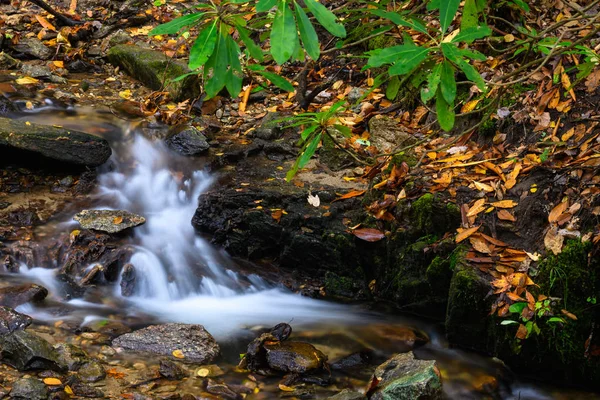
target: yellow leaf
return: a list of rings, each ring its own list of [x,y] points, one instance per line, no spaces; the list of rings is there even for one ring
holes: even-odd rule
[[[49,22],[43,17],[39,15],[35,15],[35,17],[42,27],[49,30],[56,31],[56,28]]]
[[[505,220],[515,222],[516,220],[516,218],[508,211],[503,209],[498,211],[498,218],[501,220]]]
[[[473,111],[476,107],[480,100],[481,99],[474,99],[476,100],[472,100],[464,104],[461,109],[461,113],[465,113]]]
[[[57,386],[62,385],[62,383],[59,379],[55,378],[46,378],[44,379],[43,380],[44,384],[51,386]]]
[[[74,393],[70,386],[68,385],[66,385],[64,389],[65,393],[66,393],[71,396],[75,394]]]
[[[474,181],[473,183],[475,187],[479,190],[480,190],[490,193],[488,192],[493,192],[494,190],[491,186],[480,182]]]
[[[568,199],[565,199],[552,209],[548,217],[548,222],[552,223],[556,222],[559,218],[566,210],[568,206],[568,201],[564,201]]]
[[[114,218],[113,221],[114,224],[121,224],[123,222],[123,218],[122,216],[118,216]]]
[[[16,82],[18,85],[22,85],[35,84],[39,83],[39,80],[31,77],[22,77],[24,78],[20,78],[16,79]]]
[[[501,200],[503,201],[499,201],[489,204],[497,208],[512,208],[518,205],[519,204],[512,200]]]
[[[295,390],[294,388],[287,386],[283,384],[279,384],[279,389],[282,391],[291,392]]]
[[[506,34],[504,37],[505,42],[510,43],[514,41],[515,39],[514,35],[510,34]]]
[[[127,89],[123,91],[120,91],[118,96],[124,99],[130,99],[132,94],[131,95],[131,90]]]
[[[469,217],[476,216],[476,215],[485,210],[485,199],[479,199],[474,203],[472,207],[470,207],[466,217]]]
[[[197,376],[203,377],[207,377],[210,373],[210,369],[206,368],[199,368],[196,373]]]
[[[459,232],[457,236],[456,237],[456,243],[460,243],[462,241],[466,239],[476,232],[479,228],[481,226],[477,226],[468,229],[464,229],[464,230],[460,228],[457,230]]]
[[[172,355],[176,358],[181,359],[185,358],[185,355],[184,355],[182,350],[174,350],[172,353]]]
[[[64,68],[64,62],[62,61],[53,61],[52,64],[58,68]]]

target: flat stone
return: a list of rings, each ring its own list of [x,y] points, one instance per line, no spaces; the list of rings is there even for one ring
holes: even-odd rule
[[[85,229],[91,229],[111,233],[116,233],[145,223],[145,218],[139,215],[123,210],[84,210],[75,215],[73,219],[79,223]]]
[[[39,302],[45,299],[48,294],[48,290],[42,286],[35,284],[23,284],[25,285],[12,286],[0,288],[0,305],[12,308],[14,308],[20,305],[30,302]]]
[[[208,363],[214,359],[219,353],[220,349],[214,338],[200,325],[191,324],[169,323],[170,324],[154,325],[120,336],[113,341],[113,347],[121,348],[127,351],[155,354],[156,355],[166,356],[172,360],[191,363]],[[183,355],[183,358],[174,357],[173,352],[177,350]]]
[[[30,56],[39,59],[44,60],[48,60],[53,56],[54,52],[50,48],[46,46],[38,39],[34,37],[29,38],[21,38],[18,43],[12,46],[13,50]]]
[[[298,373],[303,373],[323,367],[327,358],[324,354],[309,343],[301,342],[284,341],[273,344],[263,344],[267,354],[267,364],[273,369],[285,372]]]
[[[44,339],[32,333],[25,331],[16,331],[0,339],[0,355],[3,363],[10,365],[21,371],[28,370],[51,370],[59,372],[65,372],[68,368],[60,358],[58,352]]]
[[[23,330],[30,325],[32,321],[31,317],[21,313],[17,312],[11,308],[2,306],[0,308],[0,336],[3,336],[19,330]]]
[[[16,381],[13,385],[12,389],[10,393],[10,398],[14,399],[25,400],[46,400],[48,396],[48,390],[45,384],[39,380],[34,378],[24,378]]]
[[[350,390],[351,389],[345,389],[343,390],[337,394],[328,398],[328,400],[366,400],[367,398],[363,393]]]
[[[207,151],[210,146],[206,137],[202,134],[200,130],[193,126],[179,125],[170,130],[165,140],[166,145],[175,152],[185,156],[195,156]]]

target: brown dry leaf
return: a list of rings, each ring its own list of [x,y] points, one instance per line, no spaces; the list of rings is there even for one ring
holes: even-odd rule
[[[552,225],[548,230],[544,238],[544,243],[545,247],[553,252],[553,254],[557,255],[561,253],[564,240],[564,236],[560,235],[556,226]]]
[[[54,378],[46,378],[44,379],[43,380],[44,384],[51,386],[57,386],[62,385],[62,383],[60,379]]]
[[[513,274],[510,280],[510,284],[513,286],[518,287],[534,285],[536,284],[533,281],[528,275],[524,273],[519,272],[514,274]]]
[[[467,213],[467,217],[471,217],[477,215],[485,210],[485,199],[479,199],[470,207],[468,212]]]
[[[498,208],[513,208],[519,204],[514,201],[515,200],[501,200],[503,201],[499,201],[491,203],[490,205],[495,207]]]
[[[501,247],[506,247],[509,246],[505,243],[499,240],[489,236],[482,233],[479,234],[486,240],[496,246]]]
[[[567,317],[573,320],[577,320],[578,318],[573,314],[565,309],[561,309],[561,313]]]
[[[271,215],[273,219],[279,223],[280,220],[283,214],[283,211],[279,209],[280,210],[274,210]]]
[[[508,292],[506,293],[507,297],[513,301],[525,301],[525,299],[524,299],[520,296],[515,293],[511,292]]]
[[[376,242],[384,238],[385,234],[378,229],[370,228],[363,228],[359,229],[355,229],[352,234],[361,239],[370,242]]]
[[[507,210],[506,210],[503,209],[498,211],[497,215],[500,220],[504,220],[514,222],[516,221],[516,218]]]
[[[515,337],[522,340],[526,339],[528,334],[527,328],[522,324],[520,324],[516,334]]]
[[[114,224],[121,224],[123,222],[123,218],[122,216],[118,216],[114,218],[113,221]]]
[[[125,373],[117,371],[117,369],[115,368],[111,368],[106,371],[106,372],[109,376],[117,379],[121,379],[125,377]]]
[[[494,190],[492,186],[476,181],[474,181],[473,184],[476,188],[476,189],[484,191],[488,193],[493,192]]]
[[[600,68],[596,68],[586,79],[585,84],[586,87],[588,92],[594,92],[596,89],[600,84]]]
[[[332,201],[332,202],[340,200],[347,199],[363,195],[366,191],[364,190],[355,190],[344,194],[337,198]]]
[[[562,201],[552,209],[548,217],[548,222],[552,223],[556,222],[559,218],[566,210],[568,206],[568,201],[565,201],[566,199]]]
[[[513,169],[509,175],[508,174],[507,180],[505,184],[506,189],[510,189],[515,186],[517,177],[522,169],[522,164],[520,163],[516,163],[515,167]]]
[[[480,227],[481,226],[476,226],[468,229],[464,229],[460,228],[456,230],[460,233],[458,233],[455,240],[457,244],[468,238],[477,231]]]
[[[250,94],[252,89],[252,85],[251,84],[243,91],[242,98],[242,99],[239,105],[239,110],[241,114],[245,114],[246,108]]]
[[[56,28],[48,21],[43,17],[39,15],[35,15],[35,17],[42,27],[49,30],[54,31],[56,31]]]
[[[572,88],[572,85],[570,79],[567,74],[563,72],[561,75],[561,82],[564,89],[567,90],[573,101],[576,101],[576,97],[574,92]]]
[[[482,237],[476,236],[478,237],[472,236],[469,239],[471,244],[475,250],[481,253],[487,254],[491,254],[492,252],[487,243]]]

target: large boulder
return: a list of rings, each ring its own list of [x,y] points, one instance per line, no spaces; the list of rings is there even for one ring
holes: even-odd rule
[[[198,96],[200,91],[199,81],[197,76],[189,76],[177,82],[172,82],[173,79],[190,72],[189,68],[183,63],[172,59],[166,56],[163,52],[142,48],[135,45],[122,44],[112,47],[109,51],[108,56],[111,63],[124,69],[127,73],[140,81],[146,86],[155,90],[166,89],[177,102],[189,98],[194,98]]]
[[[107,141],[101,138],[88,134],[52,126],[47,126],[30,123],[25,121],[0,118],[0,153],[2,152],[2,148],[24,150],[37,153],[54,160],[93,167],[98,166],[107,161],[111,154],[111,149]]]
[[[42,286],[35,284],[24,284],[22,285],[0,288],[0,305],[3,306],[14,308],[18,306],[32,301],[37,302],[44,300],[48,294],[48,290]]]
[[[0,337],[11,333],[15,331],[22,330],[31,324],[32,320],[29,316],[20,313],[8,307],[0,306]]]
[[[75,215],[73,219],[78,222],[85,229],[90,229],[110,233],[116,233],[145,223],[145,218],[139,215],[123,210],[84,210]]]
[[[59,372],[65,372],[68,368],[61,359],[57,351],[44,339],[32,333],[25,331],[16,331],[0,339],[0,356],[3,363],[10,365],[22,371],[27,370],[51,370]]]
[[[185,362],[202,364],[212,361],[219,353],[220,349],[214,338],[200,325],[191,324],[169,323],[170,324],[154,325],[129,333],[117,337],[113,342],[113,347],[121,348],[127,351],[146,353],[170,357],[171,359]]]
[[[440,374],[434,360],[415,360],[413,352],[395,355],[377,368],[372,378],[368,395],[369,399],[374,400],[386,400],[390,399],[401,400],[438,400],[443,398],[442,385]]]

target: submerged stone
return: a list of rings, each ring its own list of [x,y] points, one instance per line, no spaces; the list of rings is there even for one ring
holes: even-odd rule
[[[201,325],[191,324],[169,323],[170,324],[154,325],[120,336],[113,341],[113,347],[121,348],[128,351],[147,353],[166,356],[174,360],[191,363],[208,363],[214,359],[219,353],[220,349],[214,338]]]
[[[116,233],[132,227],[140,225],[146,222],[145,218],[139,215],[123,210],[84,210],[74,216],[74,220],[80,223],[81,226],[85,229],[91,229],[111,233]]]
[[[440,400],[443,398],[442,387],[442,383],[438,369],[434,360],[415,360],[413,352],[395,355],[376,369],[371,381],[369,399],[374,400],[385,400],[389,399],[402,400]]]

